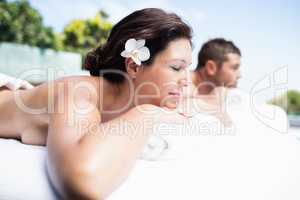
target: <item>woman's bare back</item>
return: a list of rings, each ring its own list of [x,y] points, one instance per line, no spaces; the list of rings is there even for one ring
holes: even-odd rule
[[[46,141],[48,129],[49,119],[49,115],[54,94],[57,92],[54,85],[65,84],[71,82],[76,83],[83,81],[93,85],[93,86],[97,87],[95,78],[90,77],[86,76],[77,76],[75,77],[70,77],[61,79],[54,81],[52,86],[49,85],[49,83],[45,83],[32,89],[28,90],[19,90],[15,91],[7,90],[0,90],[0,138],[12,138],[21,140],[23,143],[35,145],[46,145]]]

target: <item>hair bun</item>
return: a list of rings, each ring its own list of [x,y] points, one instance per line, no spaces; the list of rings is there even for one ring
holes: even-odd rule
[[[99,76],[101,67],[101,59],[102,51],[101,47],[98,47],[98,48],[88,53],[85,59],[84,66],[85,69],[89,71],[92,76]]]

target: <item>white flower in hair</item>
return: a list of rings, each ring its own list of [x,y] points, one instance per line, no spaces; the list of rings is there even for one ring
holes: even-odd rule
[[[140,40],[136,40],[133,38],[129,39],[128,39],[125,44],[125,50],[121,52],[121,56],[127,58],[132,58],[132,59],[137,65],[141,65],[141,62],[148,60],[150,57],[150,52],[148,48],[143,45],[145,45],[145,41],[144,39]]]

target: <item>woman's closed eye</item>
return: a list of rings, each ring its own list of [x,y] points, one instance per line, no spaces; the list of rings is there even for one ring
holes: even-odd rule
[[[178,66],[169,66],[175,71],[179,71],[183,68],[182,67]]]

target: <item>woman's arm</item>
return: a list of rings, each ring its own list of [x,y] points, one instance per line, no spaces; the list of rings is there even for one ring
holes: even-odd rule
[[[93,102],[85,98],[81,98],[74,103],[73,98],[69,98],[66,91],[64,94],[64,101],[65,105],[64,112],[57,112],[60,105],[58,101],[61,98],[56,98],[54,105],[55,112],[51,115],[47,143],[49,155],[48,162],[48,170],[51,180],[55,187],[61,194],[64,198],[73,200],[80,199],[104,199],[127,177],[142,149],[148,137],[152,133],[153,125],[153,116],[145,114],[139,111],[137,106],[121,116],[109,122],[100,124],[101,120],[99,111],[95,107]],[[178,114],[172,117],[168,117],[178,121],[184,121],[183,117]],[[88,106],[94,107],[93,111],[85,112],[80,108]],[[143,105],[138,108],[147,109],[152,109],[156,106],[148,105]],[[163,118],[163,115],[159,115],[159,118]]]

